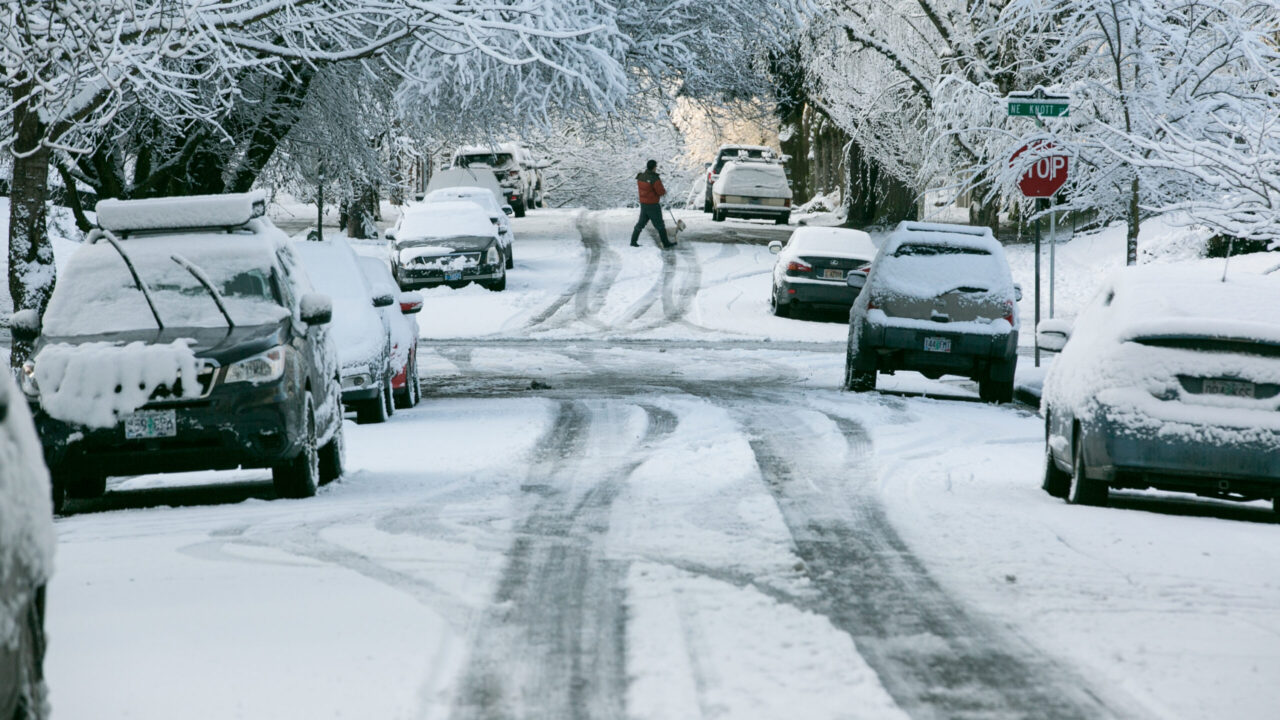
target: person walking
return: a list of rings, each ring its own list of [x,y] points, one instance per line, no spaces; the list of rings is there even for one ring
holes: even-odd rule
[[[640,216],[634,227],[630,245],[639,248],[638,238],[646,224],[652,222],[659,235],[663,248],[670,248],[676,244],[669,242],[662,213],[661,198],[667,193],[657,172],[657,160],[648,160],[645,170],[636,175],[639,195]]]

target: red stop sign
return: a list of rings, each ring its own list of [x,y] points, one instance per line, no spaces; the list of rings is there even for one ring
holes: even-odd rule
[[[1045,198],[1053,196],[1065,183],[1068,178],[1068,157],[1064,155],[1048,155],[1040,158],[1019,180],[1019,187],[1024,197]],[[1024,145],[1010,157],[1011,168],[1019,156],[1031,149],[1031,145]],[[1057,149],[1051,142],[1035,149],[1051,151]]]

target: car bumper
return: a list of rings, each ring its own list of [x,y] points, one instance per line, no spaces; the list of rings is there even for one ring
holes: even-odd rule
[[[807,281],[785,280],[779,286],[778,298],[783,304],[796,303],[834,306],[850,308],[860,292],[858,288],[852,288],[842,281]]]
[[[937,329],[930,329],[877,325],[864,321],[861,327],[858,350],[861,369],[868,369],[873,355],[876,362],[876,369],[891,373],[897,370],[912,370],[972,376],[983,375],[995,380],[1012,380],[1018,340],[1018,330],[997,334],[985,334],[948,331],[945,325],[940,323]],[[925,339],[942,338],[950,342],[949,352],[925,351]]]
[[[1103,405],[1090,420],[1083,421],[1084,457],[1088,476],[1119,487],[1154,488],[1210,494],[1231,492],[1254,497],[1270,498],[1280,494],[1280,430],[1254,427],[1244,431],[1210,424],[1168,423],[1152,417],[1150,422],[1136,421],[1133,408],[1121,414]]]
[[[50,467],[91,470],[106,475],[124,475],[273,466],[295,456],[301,447],[304,431],[302,407],[281,384],[254,386],[247,386],[228,392],[221,387],[203,401],[147,406],[143,410],[174,410],[177,431],[172,438],[126,439],[123,422],[109,428],[90,428],[55,419],[40,411],[36,413],[37,428],[43,443],[46,461]]]
[[[445,280],[443,271],[435,270],[419,270],[398,268],[395,274],[399,287],[403,290],[437,287],[450,283],[495,280],[500,279],[504,273],[503,269],[486,265],[475,268],[464,269],[459,280]]]
[[[774,218],[790,214],[791,208],[787,207],[741,204],[732,204],[724,203],[715,207],[716,210],[730,216],[745,218]]]

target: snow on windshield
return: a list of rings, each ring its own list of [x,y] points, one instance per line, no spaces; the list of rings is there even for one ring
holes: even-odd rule
[[[276,279],[271,243],[258,236],[247,235],[196,233],[124,240],[120,242],[152,296],[165,327],[225,327],[226,320],[204,286],[188,271],[171,258],[180,255],[202,270],[222,295],[231,316],[237,325],[257,325],[277,322],[289,313],[282,305]],[[44,318],[44,332],[51,336],[75,336],[154,328],[157,322],[122,258],[106,240],[79,248],[60,277]]]
[[[887,249],[876,261],[871,281],[875,294],[891,294],[905,297],[922,298],[936,297],[961,287],[980,289],[1005,297],[1013,296],[1013,282],[1003,252],[998,245],[992,248],[980,249],[916,241],[912,241]]]
[[[479,205],[492,215],[500,215],[502,212],[492,192],[486,189],[477,187],[457,187],[437,190],[428,193],[423,200],[423,204],[435,204],[464,201]],[[413,213],[411,209],[406,213]]]
[[[349,245],[342,241],[295,241],[294,246],[315,289],[331,298],[333,306],[331,330],[344,369],[359,363],[371,363],[383,346],[383,328],[372,304],[372,298],[367,281],[359,269],[357,257]]]
[[[433,203],[428,206],[419,206],[406,211],[398,229],[396,238],[397,242],[413,239],[431,238],[482,237],[495,236],[497,232],[485,210],[474,203],[458,201]]]
[[[767,163],[735,163],[727,166],[716,183],[718,193],[760,197],[790,197],[791,193],[788,186],[784,168],[780,165]]]

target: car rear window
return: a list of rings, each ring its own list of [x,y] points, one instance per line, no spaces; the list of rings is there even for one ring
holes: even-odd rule
[[[512,162],[512,155],[505,153],[500,153],[496,154],[476,154],[459,156],[457,164],[462,167],[467,167],[473,164],[478,164],[487,165],[493,167],[502,167]]]
[[[903,244],[894,253],[894,257],[925,256],[952,255],[991,255],[987,251],[976,248],[929,244]]]

